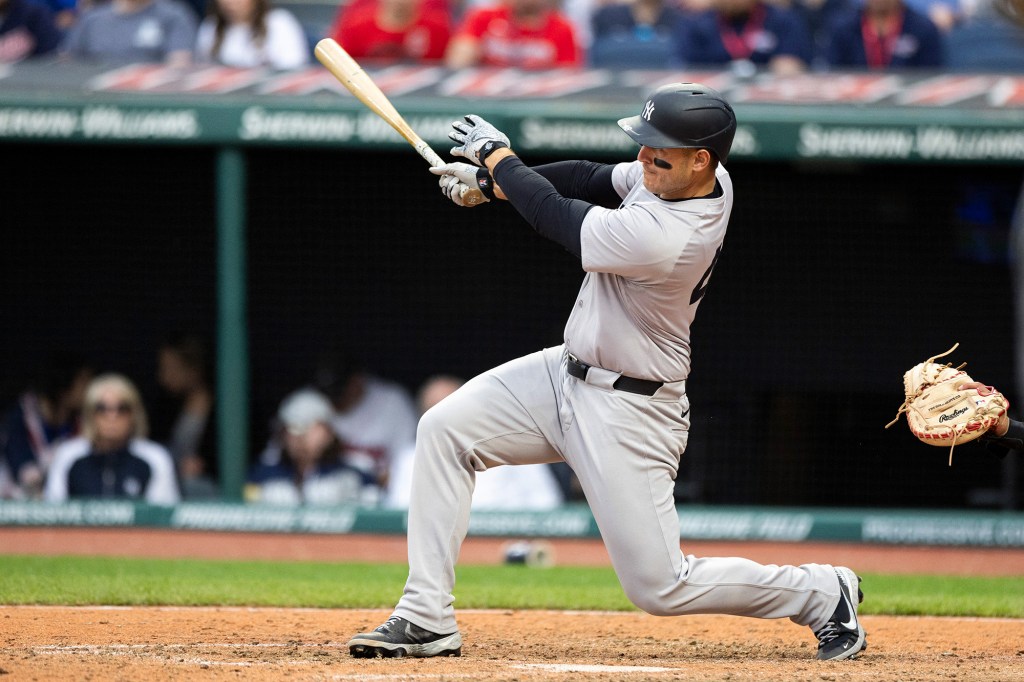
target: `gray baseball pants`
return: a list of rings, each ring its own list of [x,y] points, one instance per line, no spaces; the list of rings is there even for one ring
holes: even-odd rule
[[[825,624],[839,603],[840,587],[833,567],[822,563],[793,566],[762,565],[743,558],[700,558],[681,552],[679,522],[673,495],[678,462],[688,438],[689,408],[684,382],[665,385],[652,397],[612,390],[617,373],[592,367],[585,382],[565,373],[566,349],[560,345],[519,358],[475,377],[423,415],[418,426],[408,525],[409,578],[394,613],[432,632],[447,634],[457,630],[454,605],[455,565],[467,530],[476,472],[495,466],[566,461],[579,479],[625,594],[638,608],[655,615],[728,614],[762,618],[787,618],[816,630]]]

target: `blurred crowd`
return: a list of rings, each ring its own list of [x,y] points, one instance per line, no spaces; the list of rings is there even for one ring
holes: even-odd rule
[[[1024,29],[1005,19],[993,4],[1004,0],[341,0],[330,26],[305,21],[293,10],[302,6],[301,0],[275,5],[273,0],[0,0],[0,63],[42,57],[101,63],[217,64],[243,68],[297,69],[310,65],[315,42],[332,36],[360,62],[437,64],[452,69],[475,66],[545,69],[561,67],[640,68],[714,67],[731,69],[742,75],[765,71],[782,74],[836,70],[938,69],[1019,72],[1024,65]]]
[[[119,372],[104,371],[76,353],[62,351],[47,356],[17,399],[0,414],[0,499],[39,500],[58,503],[73,499],[125,499],[161,505],[222,499],[218,449],[216,400],[210,353],[205,339],[195,334],[173,334],[162,340],[155,354],[155,393],[144,397],[137,381]],[[245,502],[280,506],[347,505],[396,509],[408,508],[418,417],[460,387],[464,380],[444,373],[426,379],[414,395],[399,383],[376,375],[343,350],[332,349],[315,360],[313,370],[282,397],[265,427],[264,438],[249,456],[243,494]],[[474,509],[542,510],[555,508],[579,494],[566,466],[553,464],[495,468],[478,473]]]

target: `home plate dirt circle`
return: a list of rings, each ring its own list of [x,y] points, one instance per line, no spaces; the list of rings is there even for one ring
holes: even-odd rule
[[[588,665],[576,664],[523,664],[513,667],[530,670],[540,670],[561,673],[636,673],[640,672],[647,673],[678,672],[678,669],[672,668],[645,666]]]
[[[484,610],[464,610],[459,617],[465,641],[462,657],[425,659],[352,659],[344,645],[349,635],[376,626],[390,614],[385,610],[165,607],[76,607],[0,606],[0,678],[12,680],[321,680],[438,681],[442,680],[544,682],[555,680],[609,681],[670,680],[907,682],[942,680],[998,682],[1024,682],[1024,620],[864,616],[870,647],[859,659],[842,662],[820,662],[815,659],[815,641],[809,630],[785,620],[759,620],[725,616],[656,617],[639,613]]]

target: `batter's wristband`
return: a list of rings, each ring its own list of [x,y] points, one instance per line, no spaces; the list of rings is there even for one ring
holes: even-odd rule
[[[485,168],[478,168],[476,176],[476,183],[477,187],[488,200],[494,200],[496,196],[494,189],[494,182],[490,175],[489,171]]]
[[[498,149],[505,148],[509,148],[509,145],[502,141],[498,140],[490,140],[481,147],[478,153],[479,162],[484,163],[489,155]]]

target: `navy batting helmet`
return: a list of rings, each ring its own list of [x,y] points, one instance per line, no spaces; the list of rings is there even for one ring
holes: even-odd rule
[[[727,161],[737,125],[733,109],[717,91],[697,83],[677,83],[661,86],[649,95],[640,115],[619,120],[618,124],[628,135],[641,145],[656,148],[703,148],[714,152],[722,164]]]

